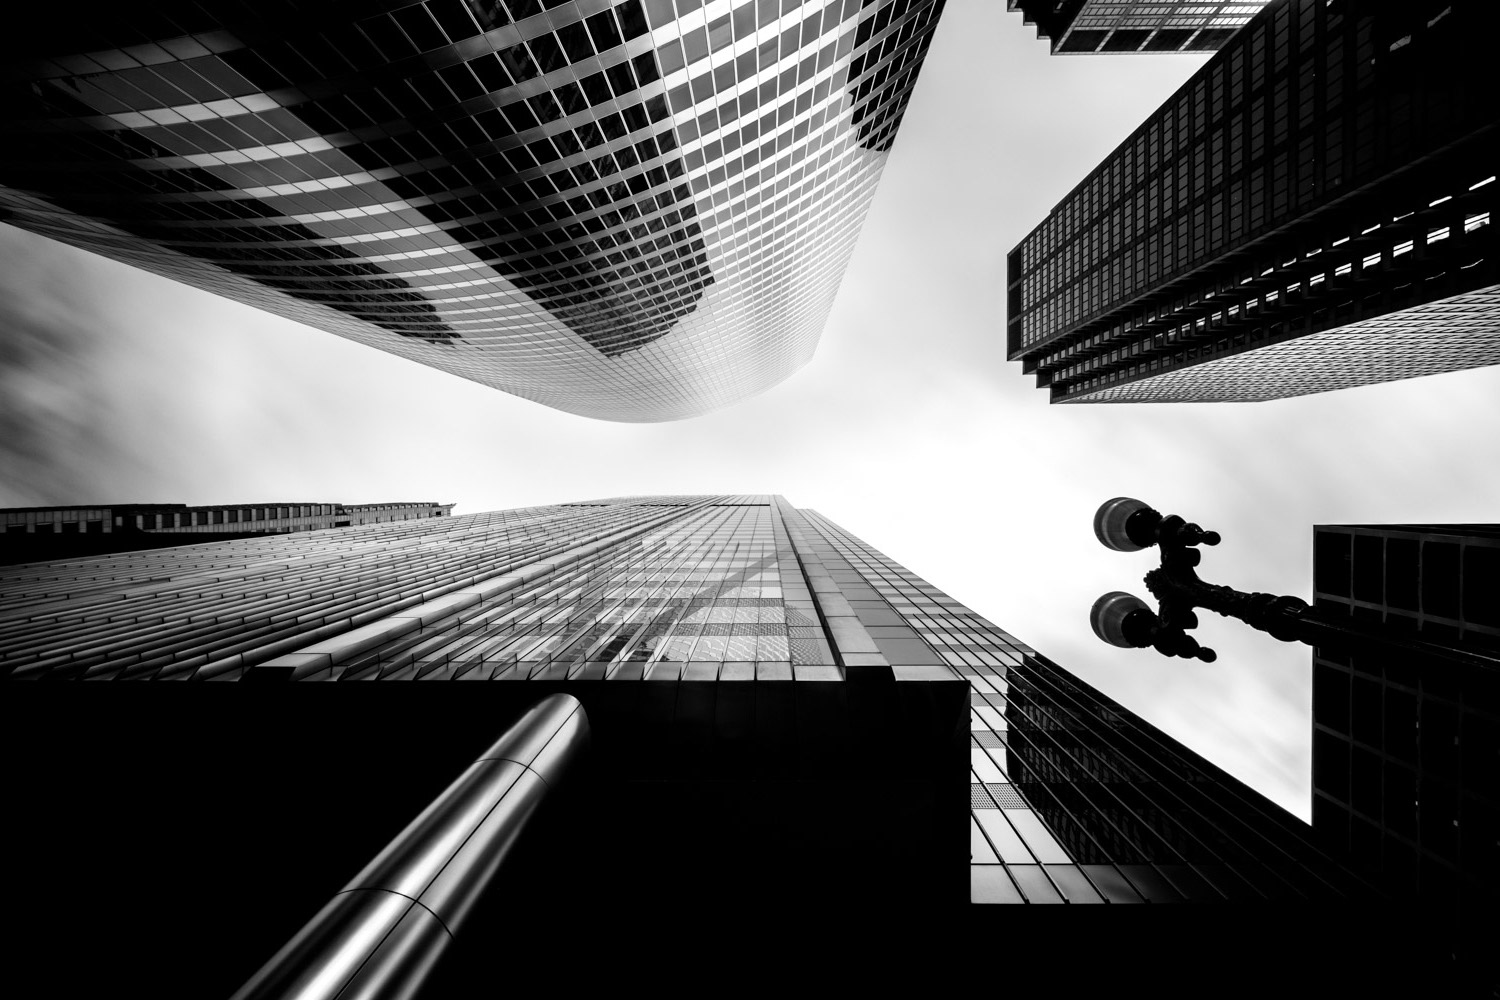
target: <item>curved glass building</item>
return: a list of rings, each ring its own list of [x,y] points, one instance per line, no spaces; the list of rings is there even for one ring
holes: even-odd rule
[[[610,420],[647,421],[690,417],[771,387],[811,358],[942,7],[942,0],[594,0],[452,0],[282,3],[123,3],[86,18],[65,7],[7,41],[0,220],[560,409]]]

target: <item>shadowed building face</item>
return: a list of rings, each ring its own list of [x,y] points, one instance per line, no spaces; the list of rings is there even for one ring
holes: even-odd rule
[[[169,2],[139,13],[125,4],[99,20],[59,16],[13,41],[5,104],[8,151],[0,168],[0,219],[563,410],[614,420],[673,420],[725,405],[775,384],[810,359],[942,7],[941,0],[772,0],[641,3],[430,0],[426,3],[365,5],[357,13],[325,5],[203,9]]]
[[[1500,881],[1500,676],[1480,666],[1426,659],[1393,649],[1343,650],[1318,646],[1313,655],[1313,826],[1325,848],[1350,857],[1352,866],[1399,898],[1419,900],[1430,909],[1429,919],[1454,939],[1453,949],[1485,964],[1492,949],[1490,902]],[[1318,525],[1314,531],[1314,593],[1319,613],[1381,623],[1394,635],[1443,641],[1482,652],[1500,649],[1500,613],[1492,594],[1500,574],[1500,524],[1406,525]]]
[[[1035,25],[1038,37],[1050,40],[1053,54],[1197,52],[1215,51],[1267,4],[1268,0],[1008,0],[1008,10],[1020,12],[1028,25]]]

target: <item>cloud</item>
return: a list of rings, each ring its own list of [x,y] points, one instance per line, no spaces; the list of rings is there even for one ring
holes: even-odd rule
[[[120,442],[110,440],[115,413],[106,390],[111,374],[101,363],[104,343],[115,334],[106,303],[66,266],[75,251],[7,227],[0,248],[0,423],[0,503],[16,506],[65,501],[87,493],[99,481],[117,482],[130,479],[130,464],[120,453]]]

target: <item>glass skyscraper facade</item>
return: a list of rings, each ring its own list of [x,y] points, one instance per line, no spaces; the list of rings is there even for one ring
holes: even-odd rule
[[[1360,896],[1365,887],[1312,846],[1306,825],[822,515],[773,496],[662,496],[612,499],[464,516],[398,521],[6,569],[0,575],[0,649],[10,679],[321,681],[495,681],[479,690],[522,699],[561,689],[582,700],[619,779],[726,780],[786,778],[816,782],[829,823],[843,830],[873,794],[890,811],[904,801],[921,821],[881,820],[922,847],[911,875],[937,903],[963,900],[964,826],[968,826],[968,898],[977,903],[1155,903],[1222,900],[1334,900]],[[651,815],[685,808],[656,782],[631,795],[662,795]],[[876,885],[892,878],[897,850],[884,847]]]
[[[1009,254],[1007,354],[1050,391],[1052,402],[1247,401],[1274,399],[1500,362],[1500,301],[1493,222],[1499,101],[1487,68],[1489,29],[1485,6],[1433,0],[1396,4],[1279,0],[1267,6],[1075,189]]]
[[[688,417],[738,400],[781,381],[812,356],[941,11],[942,0],[624,0],[425,0],[348,3],[117,4],[82,16],[43,9],[10,34],[0,170],[0,220],[554,407],[604,419],[642,421]]]
[[[1008,0],[1008,10],[1022,13],[1027,24],[1035,24],[1038,36],[1050,40],[1053,54],[1094,53],[1119,53],[1202,52],[1215,50],[1264,7],[1269,0]]]
[[[1500,882],[1500,677],[1491,669],[1374,650],[1354,653],[1319,647],[1313,657],[1313,827],[1321,842],[1397,897],[1427,904],[1437,925],[1448,927],[1453,948],[1480,967],[1493,966],[1492,900]],[[1487,650],[1500,649],[1500,608],[1494,596],[1500,581],[1500,525],[1326,525],[1314,529],[1314,593],[1319,613],[1382,623],[1394,632]]]

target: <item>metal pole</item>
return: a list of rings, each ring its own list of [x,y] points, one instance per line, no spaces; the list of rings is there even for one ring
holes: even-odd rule
[[[1444,661],[1493,670],[1500,669],[1500,660],[1477,649],[1436,641],[1425,637],[1393,631],[1387,624],[1350,618],[1331,618],[1297,597],[1243,592],[1199,580],[1193,569],[1197,552],[1163,551],[1163,566],[1146,575],[1147,587],[1162,603],[1164,618],[1179,611],[1178,606],[1201,607],[1241,621],[1276,638],[1339,651],[1406,655]]]
[[[1395,632],[1383,624],[1347,619],[1336,620],[1320,616],[1315,608],[1306,608],[1301,611],[1287,611],[1286,616],[1294,622],[1299,641],[1312,646],[1355,653],[1399,653],[1414,657],[1442,660],[1500,672],[1500,659],[1476,649],[1438,642],[1422,637]]]
[[[589,732],[586,714],[575,697],[556,693],[531,708],[429,806],[234,995],[234,1000],[405,1000],[416,993],[544,797],[586,746]]]

